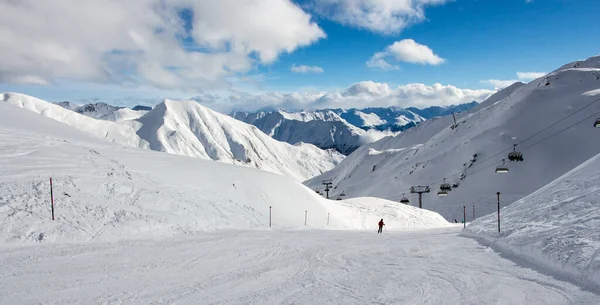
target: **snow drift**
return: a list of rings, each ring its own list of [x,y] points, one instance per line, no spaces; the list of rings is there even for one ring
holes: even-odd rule
[[[0,229],[0,242],[35,241],[112,241],[122,239],[160,237],[218,229],[269,228],[269,209],[272,208],[272,224],[274,228],[304,227],[305,221],[310,228],[360,229],[375,229],[376,219],[385,218],[389,229],[449,226],[439,215],[386,201],[367,199],[356,199],[346,202],[325,199],[301,184],[286,177],[254,169],[170,154],[113,145],[67,125],[5,103],[0,103],[0,152],[0,213],[4,215]],[[51,220],[49,189],[49,177],[53,178],[56,221]]]
[[[593,57],[588,60],[572,63],[527,84],[517,83],[497,93],[475,108],[457,115],[457,127],[452,129],[453,117],[447,116],[428,120],[394,137],[389,137],[359,148],[331,171],[304,183],[312,188],[321,187],[322,180],[331,179],[337,188],[333,195],[343,192],[349,197],[373,196],[398,201],[405,194],[410,200],[412,205],[417,205],[417,196],[409,193],[411,186],[429,185],[432,193],[423,195],[423,208],[437,211],[449,220],[462,219],[463,206],[467,206],[469,212],[475,204],[476,217],[494,212],[496,205],[496,192],[502,192],[501,205],[507,205],[531,193],[572,169],[599,152],[598,129],[592,128],[595,113],[600,113],[600,102],[593,103],[598,97],[583,93],[600,88],[600,57]],[[524,153],[524,162],[506,162],[511,171],[506,174],[496,174],[494,168],[502,164],[515,143],[521,143],[516,148]],[[444,179],[455,187],[447,197],[437,197],[436,193]]]
[[[219,114],[192,101],[181,102],[166,100],[138,119],[115,122],[94,119],[63,108],[57,105],[29,96],[13,93],[4,93],[1,98],[4,102],[24,108],[87,132],[111,142],[130,147],[137,147],[170,153],[256,168],[290,176],[299,181],[304,180],[324,172],[340,162],[343,156],[333,151],[323,151],[312,145],[292,145],[276,141],[263,133],[255,127],[238,121],[225,115]]]
[[[600,236],[597,231],[600,226],[600,154],[599,154],[535,192],[501,210],[501,233],[497,232],[497,214],[491,214],[476,220],[466,228],[466,233],[483,238],[499,247],[506,249],[529,261],[569,275],[585,285],[592,283],[600,289]]]

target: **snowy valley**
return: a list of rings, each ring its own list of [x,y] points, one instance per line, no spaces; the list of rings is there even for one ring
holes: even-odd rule
[[[84,1],[0,0],[0,287],[0,305],[77,304],[127,305],[166,304],[237,304],[566,305],[600,305],[600,48],[597,0],[495,1],[407,0],[210,0]]]
[[[0,230],[1,266],[12,275],[0,280],[0,300],[23,303],[64,302],[112,303],[189,302],[200,299],[218,303],[324,302],[361,303],[369,302],[438,304],[448,302],[494,303],[501,298],[511,304],[594,304],[600,290],[597,187],[600,144],[591,140],[599,131],[591,126],[598,115],[600,57],[572,63],[528,84],[515,83],[474,108],[455,116],[433,117],[400,134],[361,147],[347,157],[303,143],[296,146],[274,140],[258,128],[217,113],[194,102],[165,101],[137,118],[117,120],[93,118],[23,94],[5,93],[0,104],[0,211],[4,216]],[[278,112],[285,121],[347,123],[332,111],[328,118]],[[523,162],[505,162],[509,173],[495,173],[514,145],[524,156]],[[414,185],[429,185],[432,192],[424,195],[422,210],[407,189]],[[496,234],[495,191],[502,192],[502,233]],[[345,196],[343,200],[329,200],[316,193],[327,178],[334,184],[330,198]],[[462,219],[463,206],[476,205],[477,217],[469,212],[465,231],[452,218]],[[435,196],[443,179],[455,186],[445,198]],[[38,291],[28,283],[42,271],[39,283],[55,288]],[[382,238],[374,238],[378,219],[386,219]],[[321,175],[300,184],[302,179],[332,169]],[[411,200],[409,204],[398,203],[405,196]],[[53,204],[49,194],[51,176]]]

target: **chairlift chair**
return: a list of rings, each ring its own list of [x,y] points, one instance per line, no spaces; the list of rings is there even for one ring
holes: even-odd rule
[[[442,190],[438,191],[437,196],[444,197],[442,196],[446,196],[449,194],[445,191],[440,191]]]
[[[507,168],[505,165],[505,159],[502,159],[503,164],[501,165],[503,166],[500,166],[496,167],[496,168],[495,172],[498,173],[505,173],[509,172],[508,166]]]
[[[594,127],[599,128],[600,128],[600,118],[598,118],[595,120]]]
[[[440,186],[440,191],[446,192],[451,191],[452,188],[450,184],[445,182],[446,180],[446,178],[444,178],[444,184],[443,182]]]
[[[346,196],[344,192],[343,192],[338,196],[342,197]]]
[[[404,196],[404,193],[403,196],[400,201],[400,202],[404,204],[408,204],[409,203],[409,199]]]
[[[513,144],[513,152],[510,152],[508,155],[509,162],[510,161],[522,162],[523,160],[523,156],[521,152],[516,151],[516,148],[517,144]]]
[[[342,198],[341,197],[337,197],[336,200],[342,200]]]

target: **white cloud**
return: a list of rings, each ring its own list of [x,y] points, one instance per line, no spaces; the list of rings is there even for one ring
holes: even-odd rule
[[[308,66],[304,65],[296,66],[294,63],[291,68],[291,71],[295,73],[323,73],[324,71],[321,67],[315,66]]]
[[[366,63],[367,67],[374,69],[379,69],[385,71],[395,70],[399,70],[401,68],[397,65],[393,65],[387,62],[385,58],[386,54],[385,52],[378,52],[373,55]]]
[[[220,95],[210,94],[203,94],[196,97],[194,99],[210,107],[223,112],[228,112],[232,109],[240,109],[254,111],[263,108],[283,108],[291,110],[302,109],[347,108],[383,107],[393,106],[408,107],[412,106],[421,108],[436,105],[440,106],[478,101],[482,101],[497,91],[482,89],[477,90],[469,89],[463,89],[450,85],[442,85],[437,83],[430,86],[423,84],[408,84],[393,88],[386,83],[378,83],[370,81],[355,83],[347,88],[333,92],[294,92],[290,93],[270,92],[258,94],[253,94],[241,92],[232,92]]]
[[[310,0],[307,6],[310,10],[325,18],[335,21],[339,23],[369,30],[375,32],[386,34],[397,34],[407,27],[411,25],[425,20],[424,8],[428,6],[440,5],[452,0]]]
[[[280,54],[311,44],[325,36],[323,30],[311,20],[311,16],[288,0],[207,0],[203,1],[183,0],[86,0],[21,0],[17,1],[0,1],[0,82],[46,84],[59,80],[87,81],[136,85],[150,85],[158,88],[197,91],[223,84],[224,77],[246,73],[258,64],[266,64],[274,62]],[[187,33],[183,20],[178,16],[183,8],[193,12],[192,30]],[[180,37],[186,37],[185,46]]]
[[[519,82],[519,80],[503,80],[493,79],[490,79],[486,80],[482,80],[481,83],[482,83],[493,86],[496,90],[505,88],[517,82]]]
[[[517,72],[517,77],[521,80],[528,80],[526,81],[533,80],[544,76],[548,73],[542,72]]]
[[[483,80],[480,82],[494,87],[496,90],[505,88],[511,85],[516,82],[523,81],[530,81],[544,76],[548,73],[542,72],[516,72],[517,78],[519,79],[507,80],[503,80],[493,79]]]
[[[405,40],[398,41],[389,46],[382,52],[375,53],[367,62],[367,66],[371,68],[386,70],[396,70],[400,68],[396,65],[392,65],[387,61],[392,58],[397,61],[419,64],[439,65],[444,62],[444,59],[435,54],[428,46],[420,44],[411,39],[403,39]]]

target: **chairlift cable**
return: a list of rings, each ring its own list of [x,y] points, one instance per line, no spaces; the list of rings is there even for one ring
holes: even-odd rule
[[[533,147],[581,123],[588,120],[593,117],[600,115],[600,112],[597,112],[583,119],[572,124],[567,127],[557,131],[549,136],[520,150],[524,151]],[[516,144],[519,145],[528,140],[538,135],[568,118],[590,106],[599,101],[600,101],[600,98],[599,98],[586,105],[574,112],[566,116],[544,128],[534,134]],[[492,156],[486,158],[482,160],[475,166],[480,165],[493,158],[505,152],[510,150],[512,148],[508,148],[503,150]],[[480,172],[493,166],[499,162],[496,162],[477,170],[470,173],[469,175],[473,175]],[[457,176],[463,174],[463,171],[446,177],[447,178]],[[435,185],[446,180],[444,179],[436,181],[428,185]]]

